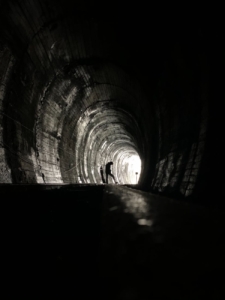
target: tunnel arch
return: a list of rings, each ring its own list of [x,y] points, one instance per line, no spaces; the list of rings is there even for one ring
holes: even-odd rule
[[[0,149],[1,183],[70,183],[83,182],[98,183],[99,177],[98,168],[108,160],[115,160],[114,169],[119,182],[127,183],[128,176],[119,169],[131,155],[139,155],[142,164],[139,181],[139,187],[144,190],[176,197],[194,197],[198,202],[199,195],[205,195],[205,186],[214,180],[211,174],[217,172],[212,160],[216,152],[212,145],[220,138],[215,134],[218,123],[212,90],[216,93],[216,85],[210,78],[210,70],[216,70],[210,49],[210,33],[203,26],[197,31],[188,26],[176,28],[165,21],[166,26],[154,31],[151,26],[155,21],[143,17],[139,24],[132,22],[132,17],[127,17],[125,26],[122,14],[115,20],[113,13],[107,17],[101,15],[97,8],[80,5],[80,11],[66,1],[32,1],[1,1],[0,62],[0,130],[1,144]],[[102,145],[109,147],[109,154],[99,155]],[[104,144],[107,135],[111,138],[109,143]],[[93,133],[93,141],[88,134],[89,131]],[[96,134],[101,131],[101,138]],[[149,44],[149,33],[152,40]],[[83,156],[83,163],[79,162]]]
[[[81,174],[85,174],[84,168],[87,168],[87,163],[92,169],[88,173],[95,173],[93,180],[96,183],[100,181],[95,178],[99,178],[99,170],[100,166],[105,166],[108,161],[113,161],[116,169],[115,172],[116,177],[118,178],[118,173],[121,173],[122,163],[119,163],[119,156],[123,154],[132,152],[138,156],[141,151],[139,148],[138,142],[141,138],[141,132],[136,123],[136,129],[133,124],[135,123],[134,119],[125,111],[118,109],[118,104],[116,105],[105,100],[100,107],[98,103],[89,108],[89,113],[83,117],[77,126],[75,135],[76,137],[75,156],[75,165],[82,166],[78,173]],[[120,176],[120,179],[116,180],[122,183],[132,183]],[[84,127],[84,131],[82,131],[82,127]],[[125,177],[129,178],[129,174]],[[85,119],[90,120],[85,122]]]

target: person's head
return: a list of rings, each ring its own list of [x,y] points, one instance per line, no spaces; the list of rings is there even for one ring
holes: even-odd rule
[[[114,162],[110,161],[110,164],[113,165],[113,163]]]

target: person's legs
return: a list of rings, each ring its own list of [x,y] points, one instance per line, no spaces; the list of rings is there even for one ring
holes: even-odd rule
[[[112,173],[108,174],[113,178],[114,182],[116,182],[115,179],[114,175]]]
[[[105,183],[104,174],[103,175],[103,170],[100,170],[102,181],[102,183]]]
[[[108,184],[108,175],[110,174],[106,173],[106,184]]]

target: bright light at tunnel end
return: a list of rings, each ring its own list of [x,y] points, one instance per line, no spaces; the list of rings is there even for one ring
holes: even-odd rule
[[[132,184],[137,184],[140,176],[141,170],[141,161],[139,156],[138,155],[134,155],[129,158],[129,168],[128,170],[131,183]]]
[[[126,175],[126,181],[128,181],[123,183],[125,184],[138,184],[139,179],[141,171],[141,160],[138,154],[132,154],[134,155],[127,156],[123,161],[123,168],[127,174]]]

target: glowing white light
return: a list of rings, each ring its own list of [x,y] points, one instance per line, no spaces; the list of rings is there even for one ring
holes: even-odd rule
[[[141,168],[141,161],[139,156],[137,155],[132,155],[127,159],[128,167],[128,172],[129,180],[131,184],[137,184],[140,176]]]

